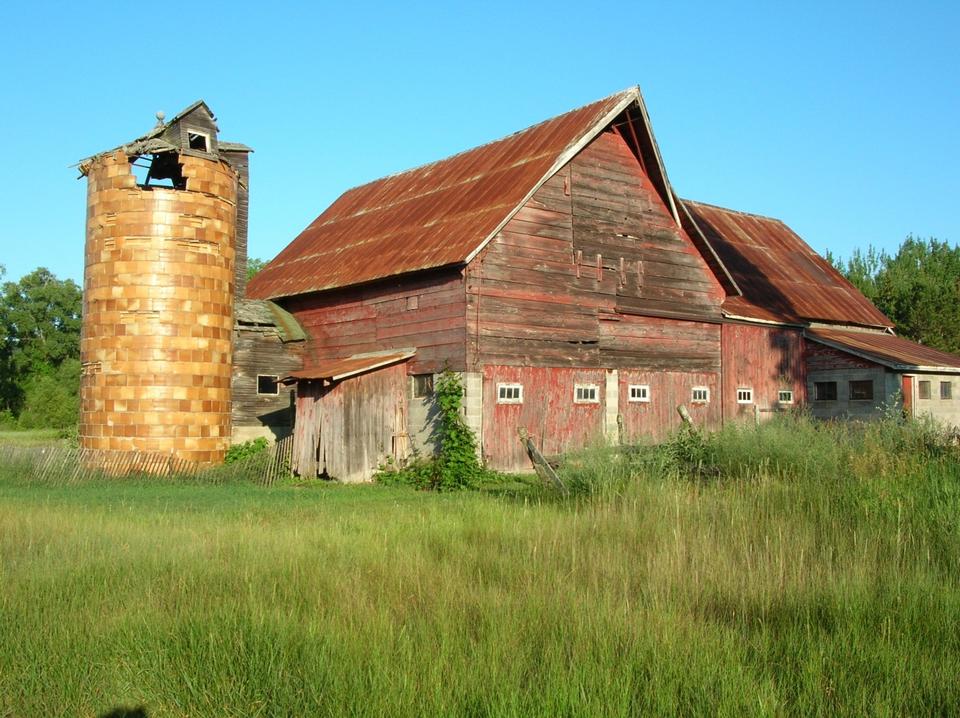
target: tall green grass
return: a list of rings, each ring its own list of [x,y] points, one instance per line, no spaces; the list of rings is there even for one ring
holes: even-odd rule
[[[188,485],[152,481],[43,487],[0,470],[0,715],[97,715],[119,706],[143,706],[149,716],[350,715],[942,715],[960,712],[960,459],[935,432],[894,422],[872,427],[829,426],[788,419],[650,450],[613,453],[599,450],[574,458],[564,471],[577,496],[562,500],[538,491],[505,497],[475,492],[432,494],[388,487]]]

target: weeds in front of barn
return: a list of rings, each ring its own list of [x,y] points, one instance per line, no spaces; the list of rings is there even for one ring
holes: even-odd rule
[[[891,420],[877,425],[835,426],[784,417],[759,428],[736,429],[643,451],[596,450],[571,458],[562,470],[573,496],[564,499],[549,491],[427,493],[381,486],[289,485],[88,482],[76,485],[36,484],[0,469],[0,715],[99,714],[117,706],[143,706],[148,716],[317,714],[377,715],[898,714],[951,714],[960,711],[960,635],[955,629],[960,612],[960,460],[950,443],[930,427]]]

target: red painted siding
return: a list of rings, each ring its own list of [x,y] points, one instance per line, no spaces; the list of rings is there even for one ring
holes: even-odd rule
[[[723,406],[725,419],[754,418],[755,407],[759,407],[767,417],[766,410],[788,407],[777,402],[779,390],[793,390],[794,407],[806,402],[806,378],[803,357],[803,338],[800,329],[736,324],[723,324],[722,329],[723,365]],[[737,403],[737,388],[752,388],[753,400],[750,404]]]
[[[282,301],[284,307],[294,315],[309,336],[304,366],[359,353],[414,346],[418,352],[407,365],[410,373],[440,372],[445,365],[457,371],[465,367],[465,300],[463,276],[455,270],[415,277],[406,277],[378,284],[321,294],[304,295]]]
[[[712,429],[719,428],[721,421],[721,405],[718,372],[685,372],[620,370],[619,375],[619,410],[623,424],[623,442],[632,443],[664,440],[681,426],[681,420],[676,407],[681,404],[686,406],[692,418],[697,425]],[[629,385],[645,385],[649,387],[649,402],[629,401]],[[711,399],[706,403],[693,403],[692,398],[693,387],[708,387]]]
[[[486,365],[483,370],[483,405],[482,454],[489,467],[501,470],[530,469],[530,461],[518,438],[517,427],[525,427],[543,454],[551,455],[584,447],[602,438],[604,403],[605,371],[597,369],[577,369]],[[523,404],[497,404],[497,384],[502,382],[523,384]],[[578,384],[596,384],[598,403],[574,403],[574,386]]]

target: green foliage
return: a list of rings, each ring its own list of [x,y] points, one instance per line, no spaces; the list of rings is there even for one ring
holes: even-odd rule
[[[429,489],[442,491],[475,487],[484,479],[493,475],[481,466],[477,456],[476,440],[471,430],[466,424],[462,414],[463,387],[459,374],[446,370],[436,380],[434,400],[438,413],[432,438],[439,449],[435,458],[415,457],[406,467],[398,468],[390,464],[381,468],[376,477],[377,482],[387,485],[407,485],[422,489]]]
[[[234,444],[229,447],[225,455],[224,463],[228,465],[246,460],[254,456],[261,454],[267,450],[270,444],[266,438],[262,437],[257,438],[244,442],[238,444]]]
[[[17,425],[22,429],[31,429],[52,428],[66,430],[77,425],[79,410],[80,361],[76,359],[66,359],[55,369],[46,368],[29,376],[24,385],[24,398]]]
[[[864,252],[857,250],[845,263],[828,254],[829,258],[837,269],[894,322],[900,335],[933,347],[952,352],[960,352],[960,313],[956,310],[960,302],[960,247],[934,239],[923,240],[909,236],[902,244],[894,256],[870,247]]]
[[[43,378],[55,375],[66,362],[79,359],[82,295],[80,288],[71,280],[59,280],[47,269],[39,268],[17,282],[5,281],[0,292],[0,410],[7,410],[19,417],[22,410],[28,410],[27,424],[31,426],[48,415],[63,426],[63,412],[54,411],[51,404],[58,391]],[[27,408],[31,400],[34,407]]]
[[[247,259],[246,277],[248,281],[252,279],[257,274],[268,264],[267,260],[251,257]]]

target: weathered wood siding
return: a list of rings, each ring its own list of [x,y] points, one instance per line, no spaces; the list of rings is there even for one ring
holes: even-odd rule
[[[880,366],[875,363],[817,342],[807,340],[804,347],[804,361],[809,372],[829,371],[836,369],[853,369],[862,368],[871,369]]]
[[[753,419],[758,406],[761,410],[761,417],[771,417],[774,411],[798,407],[806,401],[806,375],[803,357],[803,338],[800,329],[725,323],[722,327],[723,371],[723,406],[725,419]],[[753,402],[748,404],[736,402],[738,388],[752,389]],[[793,404],[780,403],[778,399],[780,390],[793,391]]]
[[[269,433],[278,439],[290,433],[294,418],[293,399],[295,392],[292,387],[280,385],[278,395],[258,395],[257,390],[257,375],[273,375],[281,378],[302,367],[303,341],[283,344],[275,327],[241,326],[234,329],[234,365],[232,379],[232,419],[234,439],[240,441]]]
[[[678,227],[629,148],[617,134],[606,131],[542,186],[467,269],[467,364],[477,370],[485,364],[545,366],[650,368],[697,371],[719,368],[719,332],[705,322],[719,321],[723,291],[683,230]],[[626,314],[645,316],[628,324]],[[650,326],[650,336],[644,336],[643,326]]]
[[[439,372],[446,366],[461,371],[465,364],[465,298],[463,277],[458,269],[414,277],[405,277],[371,285],[321,294],[304,295],[280,301],[284,308],[294,315],[309,336],[305,364],[316,365],[330,359],[347,357],[359,353],[415,346],[418,354],[407,364],[409,373]]]
[[[318,382],[301,382],[296,402],[297,410],[294,438],[293,469],[299,475],[305,477],[324,475],[347,482],[369,481],[378,467],[387,457],[405,453],[407,445],[406,398],[407,371],[403,363],[344,380],[326,388]]]
[[[675,406],[686,403],[697,421],[717,427],[721,420],[719,377],[721,357],[720,306],[724,292],[684,231],[679,228],[638,161],[618,134],[606,131],[542,186],[467,269],[467,365],[483,374],[483,454],[490,465],[502,469],[526,468],[530,465],[516,437],[516,426],[525,426],[546,455],[578,448],[603,435],[606,397],[596,404],[574,404],[574,383],[596,383],[605,395],[605,369],[619,369],[618,401],[625,440],[661,439],[680,423]],[[497,404],[496,383],[513,381],[524,384],[524,404]],[[629,383],[649,384],[655,399],[645,406],[627,401]],[[691,407],[690,396],[694,385],[711,389],[711,402]]]
[[[621,370],[619,374],[619,413],[622,419],[623,432],[622,439],[625,443],[642,443],[665,440],[682,425],[677,409],[677,405],[684,404],[696,425],[708,428],[717,428],[721,421],[721,403],[719,393],[719,372],[692,372]],[[645,385],[649,387],[649,401],[630,401],[629,389],[630,385]],[[702,403],[692,401],[692,392],[695,387],[706,387],[709,391],[709,401]]]
[[[235,296],[244,297],[247,280],[248,256],[249,195],[249,153],[245,151],[221,151],[221,157],[234,168],[238,176],[238,182],[236,216],[236,236],[235,247],[236,251],[234,267]]]
[[[483,457],[488,466],[500,470],[530,469],[530,462],[518,438],[517,427],[525,427],[542,453],[550,455],[577,449],[602,440],[602,424],[605,405],[605,372],[601,369],[583,369],[486,365],[483,371]],[[519,383],[523,385],[523,404],[497,403],[497,383]],[[574,403],[574,388],[576,384],[592,384],[598,387],[598,403]]]

